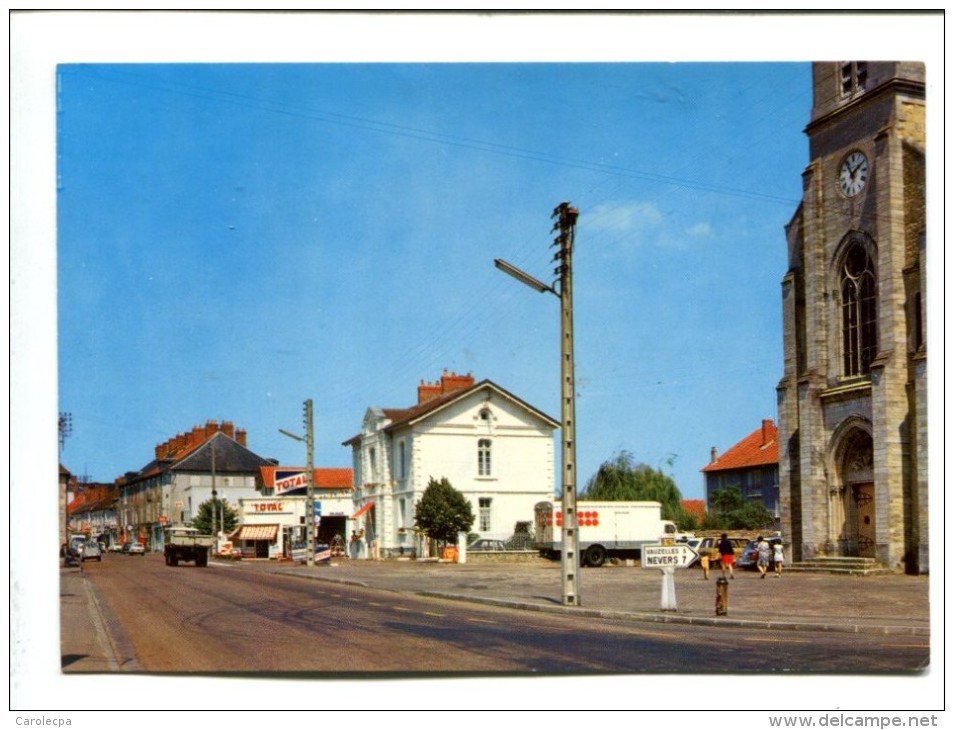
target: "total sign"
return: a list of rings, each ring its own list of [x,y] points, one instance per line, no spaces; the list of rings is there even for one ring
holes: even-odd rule
[[[690,566],[698,557],[698,552],[688,544],[680,543],[672,545],[643,545],[641,555],[641,567],[646,568],[658,569],[673,568],[684,568]]]

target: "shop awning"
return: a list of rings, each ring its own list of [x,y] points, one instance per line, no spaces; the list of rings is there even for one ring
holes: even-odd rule
[[[230,537],[234,541],[244,540],[251,541],[269,541],[277,538],[279,525],[243,525]]]
[[[360,509],[351,516],[351,519],[356,519],[360,517],[369,511],[374,505],[374,501],[369,501],[363,505]]]

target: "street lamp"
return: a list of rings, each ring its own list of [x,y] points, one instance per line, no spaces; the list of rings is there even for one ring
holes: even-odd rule
[[[553,229],[561,232],[553,244],[560,246],[553,260],[561,262],[553,272],[560,275],[559,291],[503,260],[495,259],[494,266],[540,293],[549,292],[561,299],[561,352],[562,484],[561,507],[563,515],[561,533],[562,540],[561,563],[563,605],[581,606],[579,570],[581,563],[578,553],[578,526],[576,502],[576,473],[575,402],[572,287],[572,254],[575,226],[579,211],[565,202],[554,208],[552,217],[558,218]]]
[[[308,566],[314,566],[316,541],[315,531],[313,445],[314,441],[313,412],[312,399],[304,401],[303,422],[306,432],[306,437],[299,436],[283,429],[279,429],[280,433],[297,441],[305,443],[307,454],[306,477],[307,489],[306,512],[307,554],[306,562]]]

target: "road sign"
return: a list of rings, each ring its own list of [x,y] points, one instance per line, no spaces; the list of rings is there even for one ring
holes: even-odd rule
[[[314,511],[314,517],[320,517],[322,513],[321,505],[321,501],[315,500],[313,505]]]
[[[642,547],[641,556],[641,567],[646,568],[660,569],[669,568],[685,568],[692,564],[698,557],[698,552],[686,543],[679,543],[671,545],[646,545]]]

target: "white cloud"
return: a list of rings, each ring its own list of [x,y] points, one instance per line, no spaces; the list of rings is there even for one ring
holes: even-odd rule
[[[655,204],[650,202],[633,201],[624,203],[603,203],[596,206],[581,219],[581,228],[584,224],[593,234],[615,234],[637,232],[645,232],[659,228],[664,218],[662,213]]]
[[[692,226],[687,230],[687,234],[692,237],[699,238],[703,238],[710,237],[713,233],[713,228],[709,222],[699,222]]]

